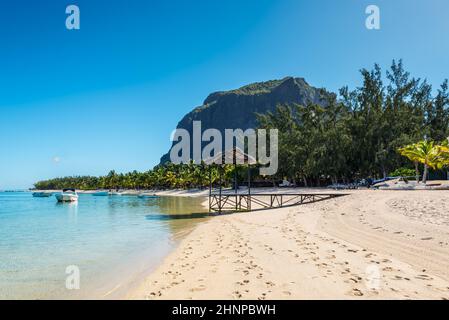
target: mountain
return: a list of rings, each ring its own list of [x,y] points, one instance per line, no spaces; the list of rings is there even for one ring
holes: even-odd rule
[[[304,105],[311,103],[325,105],[326,90],[312,87],[302,78],[287,77],[280,80],[272,80],[264,82],[253,83],[234,90],[216,92],[209,95],[201,106],[197,107],[193,110],[184,116],[182,120],[178,123],[177,128],[182,128],[188,130],[192,137],[192,121],[201,121],[203,131],[209,128],[214,128],[220,130],[223,134],[225,129],[235,129],[239,128],[245,130],[249,128],[257,128],[256,113],[264,113],[275,110],[276,106],[280,104],[290,104],[294,103]],[[169,160],[169,152],[161,158],[161,165]]]

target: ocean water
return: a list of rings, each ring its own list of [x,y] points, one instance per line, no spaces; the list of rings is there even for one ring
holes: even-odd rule
[[[53,196],[49,198],[33,198],[31,193],[0,193],[0,299],[113,299],[126,297],[126,293],[139,283],[176,245],[183,235],[197,224],[207,219],[200,199],[176,197],[162,197],[155,199],[140,199],[134,196],[95,197],[91,195],[80,195],[78,203],[58,204]],[[75,277],[79,269],[79,289]]]

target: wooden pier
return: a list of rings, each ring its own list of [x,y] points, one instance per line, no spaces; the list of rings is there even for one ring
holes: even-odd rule
[[[322,201],[347,195],[340,193],[277,193],[269,194],[261,193],[249,194],[227,193],[210,193],[209,198],[209,212],[214,213],[228,213],[244,211],[253,211],[287,207]]]
[[[264,193],[251,193],[251,165],[258,165],[255,158],[247,154],[241,149],[234,147],[230,149],[220,153],[214,157],[204,160],[205,164],[209,166],[209,212],[213,214],[230,213],[244,211],[253,211],[287,207],[317,202],[346,195],[342,193]],[[234,164],[234,191],[223,189],[223,172],[222,163],[230,164]],[[237,159],[241,159],[240,165],[247,164],[247,191],[244,193],[238,193],[239,186],[237,176]],[[210,168],[214,165],[218,167],[219,180],[218,181],[218,189],[213,190],[212,175]]]

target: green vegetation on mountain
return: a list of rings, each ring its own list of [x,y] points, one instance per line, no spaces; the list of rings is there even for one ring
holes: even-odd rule
[[[225,93],[223,94],[228,94],[249,95],[253,95],[257,94],[268,93],[283,82],[283,80],[272,80],[270,81],[253,83],[242,87],[238,89],[232,90]]]

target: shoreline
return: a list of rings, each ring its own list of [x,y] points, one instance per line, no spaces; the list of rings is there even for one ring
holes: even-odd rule
[[[197,225],[141,284],[126,295],[128,299],[391,299],[449,299],[449,215],[449,206],[443,202],[448,191],[390,191],[358,190],[346,192],[348,196],[300,206],[219,216]]]
[[[135,292],[139,288],[146,278],[156,271],[166,258],[176,251],[176,250],[185,238],[201,224],[201,222],[192,226],[186,227],[171,235],[172,249],[170,250],[157,261],[152,261],[150,265],[149,261],[143,262],[144,259],[140,260],[141,267],[138,271],[134,270],[131,275],[129,270],[122,270],[126,280],[114,288],[98,296],[99,299],[110,299],[114,300],[119,299],[127,299],[127,298],[131,292]],[[176,197],[190,197],[197,198],[208,197],[204,194],[204,190],[167,190],[163,191],[159,191],[154,193],[159,196]],[[125,196],[136,196],[143,191],[127,190]],[[199,203],[207,210],[208,208],[208,201],[204,200]],[[89,194],[93,191],[87,192],[79,192],[82,194]]]

